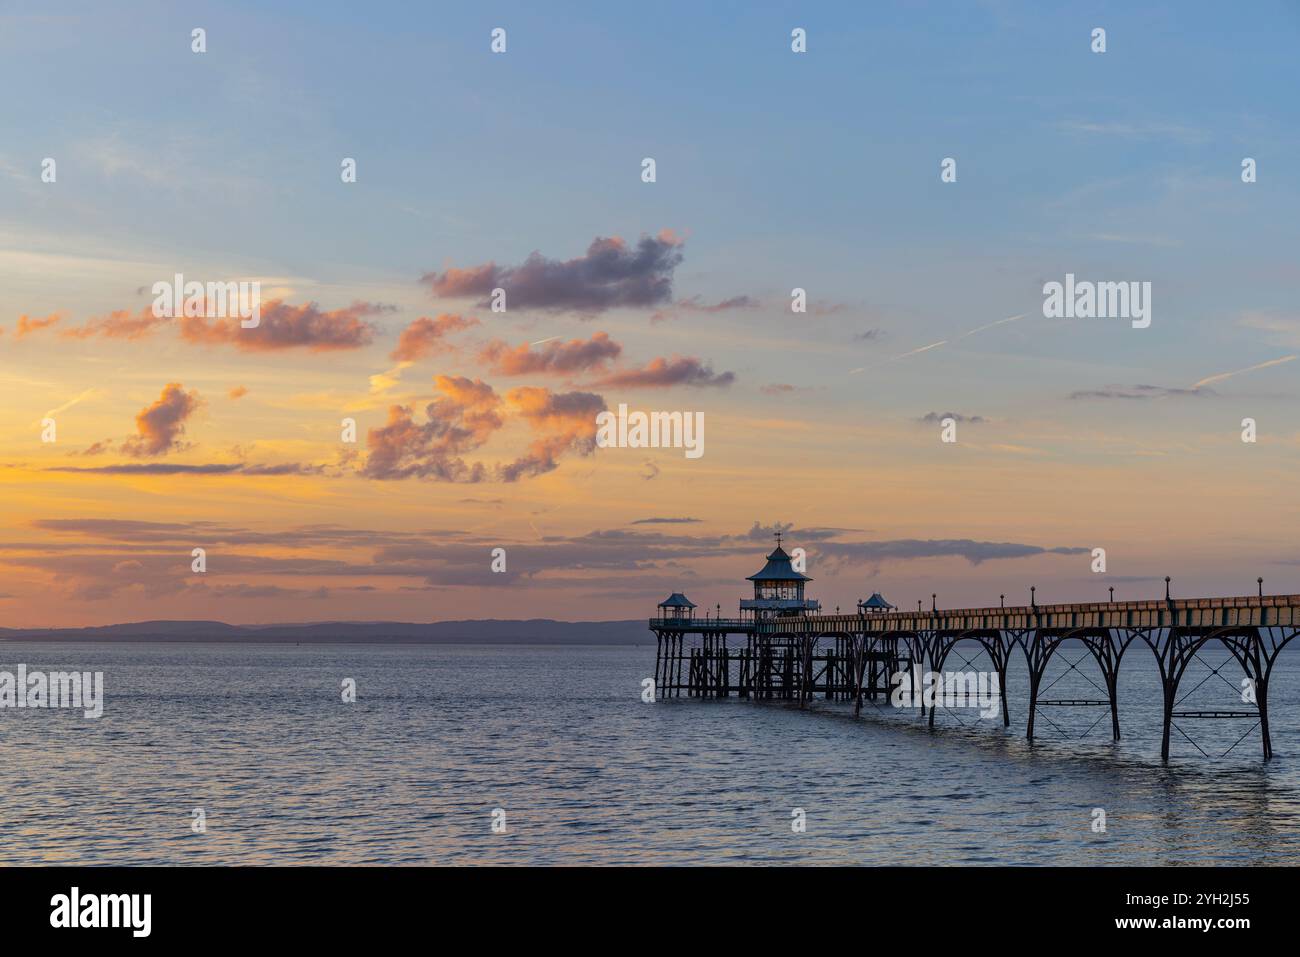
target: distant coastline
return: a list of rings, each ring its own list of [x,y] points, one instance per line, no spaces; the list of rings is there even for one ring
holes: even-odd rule
[[[484,619],[421,623],[401,622],[323,622],[270,625],[233,625],[219,621],[159,620],[77,628],[0,628],[0,641],[95,642],[141,641],[156,642],[305,643],[442,643],[608,645],[629,645],[653,643],[644,619],[607,621],[566,622],[547,619],[509,620]]]

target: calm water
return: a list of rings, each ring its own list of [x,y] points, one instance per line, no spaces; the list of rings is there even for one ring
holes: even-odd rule
[[[0,710],[0,863],[190,863],[456,864],[719,863],[990,864],[1300,863],[1300,659],[1288,649],[1270,690],[1276,759],[1263,766],[1256,731],[1225,758],[1219,757],[1253,721],[1187,721],[1182,725],[1211,758],[1177,735],[1173,762],[1161,766],[1155,664],[1142,647],[1130,649],[1121,688],[1125,742],[1112,746],[1105,720],[1081,740],[1071,740],[1103,715],[1102,709],[1054,709],[1034,748],[1023,742],[1025,686],[1022,663],[1010,679],[1012,730],[960,709],[931,734],[912,713],[868,707],[857,721],[840,705],[820,705],[805,713],[785,705],[683,700],[643,705],[638,682],[653,671],[654,648],[404,646],[43,645],[0,642],[0,668],[104,671],[106,713],[96,722],[76,712]],[[1211,674],[1186,707],[1242,708],[1234,688]],[[1059,655],[1047,679],[1065,675],[1047,697],[1100,697]],[[340,681],[356,679],[358,702],[341,703]],[[191,810],[205,809],[207,833],[191,832]],[[1089,830],[1097,806],[1107,811],[1107,833]],[[506,834],[491,831],[492,809],[506,810]],[[1182,688],[1189,690],[1210,671],[1195,663]],[[808,830],[792,833],[793,808],[804,808]],[[1212,668],[1225,658],[1214,650],[1203,656]],[[1095,680],[1090,658],[1079,669]]]

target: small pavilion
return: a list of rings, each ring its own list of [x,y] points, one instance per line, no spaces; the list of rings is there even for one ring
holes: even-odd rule
[[[895,606],[886,601],[879,592],[873,592],[871,596],[864,601],[859,601],[857,607],[860,613],[869,614],[875,614],[884,613],[894,609]]]
[[[697,606],[682,593],[674,592],[658,605],[661,618],[665,619],[684,620],[688,621],[693,620],[693,611]]]

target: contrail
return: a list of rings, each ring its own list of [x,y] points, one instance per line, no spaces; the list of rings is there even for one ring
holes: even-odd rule
[[[1207,385],[1227,379],[1237,375],[1286,363],[1296,359],[1297,355],[1293,354],[1267,361],[1239,370],[1213,375],[1205,378],[1194,384],[1191,388],[1195,390]]]
[[[558,339],[563,338],[559,335],[536,341],[531,343],[529,347],[534,346]]]
[[[909,351],[882,361],[876,365],[895,361],[925,352],[952,342],[956,342],[975,334],[994,327],[1024,318],[1024,314],[1020,314],[986,324],[961,334],[949,340],[941,340]],[[850,370],[849,375],[865,371],[865,366]]]
[[[1024,318],[1024,313],[1013,316],[984,325],[972,330],[957,337],[953,341],[958,341],[972,335],[987,329]]]
[[[100,390],[96,388],[90,388],[75,396],[56,408],[50,410],[45,413],[45,418],[51,418],[71,408],[86,399],[100,396]],[[40,422],[32,424],[37,426]]]
[[[894,361],[924,352],[946,344],[950,340],[941,340],[931,344],[917,348],[894,357],[888,361]]]

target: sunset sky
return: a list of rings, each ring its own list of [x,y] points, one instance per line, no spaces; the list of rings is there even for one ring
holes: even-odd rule
[[[10,4],[0,10],[0,359],[0,626],[72,626],[167,617],[234,621],[644,618],[670,590],[732,613],[779,527],[808,552],[809,593],[831,611],[877,591],[903,606],[937,591],[942,606],[1057,600],[1157,597],[1171,574],[1176,596],[1300,591],[1300,246],[1298,6],[1171,3],[1134,14],[1126,4],[942,3],[476,5],[414,13],[407,4],[296,3],[126,4]],[[151,286],[178,273],[193,281],[261,281],[262,324],[252,331],[222,319],[154,319]],[[619,407],[704,413],[705,455],[688,460],[681,449],[594,448],[595,413]],[[1065,278],[1152,283],[1152,321],[1043,318],[1043,284]],[[941,443],[939,420],[952,413],[958,441]],[[793,28],[807,29],[808,53],[790,51]],[[1107,549],[1107,574],[1089,571],[1095,547]],[[492,28],[507,30],[507,52],[489,51]],[[190,572],[194,547],[207,549],[207,573]],[[1090,51],[1092,28],[1107,29],[1107,52]],[[807,289],[808,312],[791,312],[793,288]],[[190,52],[193,28],[206,29],[207,53]],[[507,312],[488,308],[494,287],[507,289]],[[957,160],[957,182],[940,182],[943,158]],[[495,547],[507,549],[507,573],[490,571]],[[1242,183],[1244,157],[1257,160],[1258,182]],[[1258,442],[1241,441],[1244,417],[1257,420]],[[341,182],[340,163],[355,158],[357,182]],[[347,417],[357,420],[356,444],[340,440]],[[656,160],[656,182],[642,182],[643,158]],[[56,160],[56,182],[42,182],[43,159]]]

